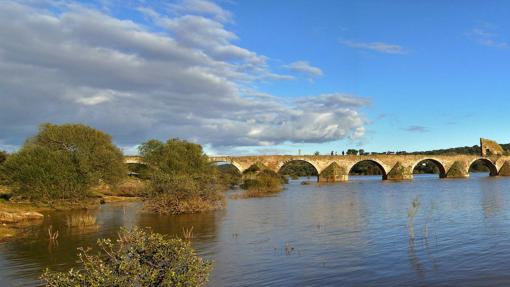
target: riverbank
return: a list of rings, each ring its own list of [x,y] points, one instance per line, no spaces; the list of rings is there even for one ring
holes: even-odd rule
[[[55,211],[84,210],[93,210],[98,208],[102,204],[107,204],[144,201],[139,195],[144,183],[142,181],[129,179],[125,181],[115,188],[103,185],[97,187],[92,190],[89,197],[78,200],[70,200],[54,201],[46,203],[39,203],[19,201],[12,198],[10,191],[5,186],[0,186],[0,243],[16,238],[22,237],[25,233],[24,231],[29,227],[42,224],[47,213]]]

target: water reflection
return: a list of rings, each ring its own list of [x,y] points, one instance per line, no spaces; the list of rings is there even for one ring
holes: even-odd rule
[[[461,286],[505,286],[510,284],[510,227],[507,190],[510,185],[510,178],[491,178],[474,173],[468,180],[440,180],[437,176],[417,175],[413,182],[382,182],[379,177],[352,177],[349,183],[301,185],[299,181],[291,181],[284,192],[273,197],[251,199],[229,200],[226,211],[181,216],[158,216],[141,212],[140,204],[114,205],[103,206],[92,213],[97,219],[97,226],[90,228],[69,228],[67,223],[70,213],[52,213],[40,227],[31,228],[31,237],[0,245],[0,277],[6,286],[34,286],[42,269],[48,266],[53,269],[64,270],[75,264],[77,246],[93,246],[98,237],[114,237],[121,226],[149,226],[155,231],[181,237],[183,230],[193,228],[193,244],[200,254],[216,261],[209,286]],[[418,198],[421,205],[414,219],[415,240],[409,240],[407,211],[412,201]],[[49,245],[47,228],[51,225],[60,232],[58,244]]]

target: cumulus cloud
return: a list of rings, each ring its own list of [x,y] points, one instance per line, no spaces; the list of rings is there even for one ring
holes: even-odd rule
[[[0,144],[11,149],[35,132],[37,125],[43,122],[80,122],[88,124],[112,134],[117,143],[123,146],[133,146],[150,138],[182,137],[222,150],[237,146],[269,146],[289,142],[319,143],[363,136],[366,122],[360,110],[370,102],[366,99],[349,95],[337,94],[303,97],[287,100],[255,89],[259,80],[287,80],[292,76],[273,73],[265,56],[235,45],[237,36],[222,24],[232,17],[216,9],[216,4],[204,1],[183,1],[179,15],[161,15],[148,7],[137,9],[153,21],[154,29],[130,20],[116,18],[104,12],[76,4],[64,4],[57,9],[49,4],[35,7],[19,2],[4,1],[0,7],[0,108]]]
[[[288,69],[292,71],[304,74],[310,77],[318,77],[323,75],[323,71],[319,68],[311,65],[306,61],[297,61],[284,66]]]
[[[358,49],[370,50],[375,51],[380,53],[393,54],[406,54],[407,52],[403,47],[399,45],[386,43],[382,42],[358,42],[350,40],[339,40],[340,44],[353,48]]]

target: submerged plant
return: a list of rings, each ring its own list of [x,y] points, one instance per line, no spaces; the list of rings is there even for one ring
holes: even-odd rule
[[[415,237],[414,226],[414,220],[416,215],[419,210],[420,206],[421,205],[418,197],[417,197],[412,201],[411,205],[408,209],[408,228],[409,236],[411,241],[414,241]]]

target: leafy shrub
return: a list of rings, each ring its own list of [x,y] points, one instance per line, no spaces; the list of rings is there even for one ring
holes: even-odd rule
[[[239,171],[235,166],[226,164],[225,165],[221,165],[217,166],[218,170],[220,171],[219,175],[221,181],[231,187],[237,186],[241,184],[242,182],[242,177]]]
[[[101,287],[106,286],[190,286],[204,286],[207,282],[212,267],[211,263],[205,261],[196,255],[189,242],[178,239],[169,239],[162,235],[141,229],[135,228],[131,230],[121,229],[119,237],[115,243],[108,239],[98,240],[99,253],[91,255],[90,249],[79,249],[79,257],[80,269],[76,270],[72,269],[64,273],[46,271],[41,277],[48,287],[79,286]]]
[[[282,191],[282,184],[285,183],[285,178],[279,175],[273,171],[266,169],[257,174],[254,178],[245,179],[241,187],[246,190],[245,197],[250,197],[263,196],[269,194],[277,193]]]
[[[177,139],[171,139],[165,143],[155,140],[148,141],[140,146],[140,152],[144,161],[149,167],[149,181],[148,200],[145,207],[151,212],[178,214],[212,210],[222,208],[224,204],[224,195],[220,192],[226,188],[225,184],[220,180],[218,170],[208,161],[208,157],[204,154],[200,145]]]
[[[55,125],[45,124],[40,127],[39,133],[35,137],[28,139],[19,152],[11,154],[1,167],[1,173],[8,183],[13,189],[14,195],[31,200],[50,201],[58,199],[77,199],[86,196],[90,187],[103,182],[114,185],[118,183],[127,173],[123,160],[122,152],[112,144],[111,136],[84,125],[76,124]]]
[[[0,150],[0,164],[1,164],[6,161],[8,156],[7,152]]]

